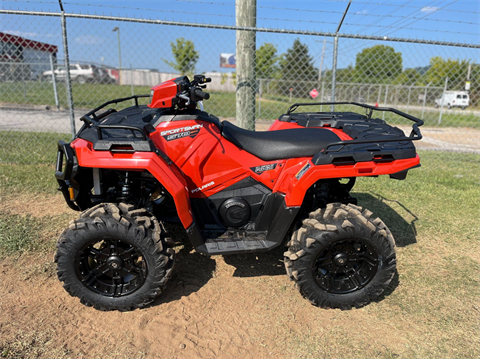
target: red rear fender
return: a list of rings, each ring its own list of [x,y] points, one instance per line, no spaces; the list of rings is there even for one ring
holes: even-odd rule
[[[401,159],[386,163],[378,163],[371,161],[365,162],[361,162],[351,165],[343,165],[343,166],[331,164],[323,165],[313,165],[310,159],[305,158],[296,163],[292,160],[288,161],[285,169],[274,188],[274,192],[286,193],[285,202],[288,207],[297,207],[302,205],[305,194],[310,187],[320,179],[360,177],[386,175],[392,174],[407,170],[419,165],[420,159],[418,155],[415,158]]]

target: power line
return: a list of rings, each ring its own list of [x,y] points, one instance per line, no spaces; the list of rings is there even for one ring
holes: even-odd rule
[[[388,15],[390,15],[402,9],[402,7],[397,7],[397,8],[392,10]],[[375,21],[374,22],[372,25],[378,24],[380,22],[384,20],[384,18],[380,18]],[[360,33],[368,28],[366,25],[359,30],[357,31]],[[409,0],[407,3],[407,4],[413,1],[414,0]],[[377,8],[379,7],[378,5]]]
[[[119,8],[139,10],[152,11],[163,13],[169,13],[186,14],[193,15],[210,16],[231,18],[235,18],[235,15],[226,14],[222,14],[206,13],[186,11],[176,10],[169,10],[149,9],[134,7],[120,7],[111,5],[95,4],[91,4],[91,6],[114,8]],[[257,20],[261,20],[278,21],[286,22],[309,23],[318,24],[337,25],[337,22],[320,21],[312,20],[301,20],[281,18],[257,17]],[[414,28],[400,27],[407,30],[423,31],[434,32],[438,32],[468,35],[477,35],[476,33],[460,32],[456,32],[445,30],[434,30],[426,29]],[[345,23],[345,25],[352,26],[374,27],[389,28],[395,28],[390,25],[386,26],[378,25],[363,24],[351,23]],[[80,3],[64,2],[64,4],[75,5],[85,5]],[[195,0],[174,0],[177,1],[187,1],[192,2]],[[428,16],[429,14],[425,15]]]
[[[472,35],[479,35],[478,33],[456,32],[457,31],[441,30],[428,29],[416,28],[402,26],[400,27],[393,27],[389,25],[364,25],[364,26],[371,27],[375,27],[391,29],[396,29],[386,34],[386,35],[390,34],[395,31],[397,31],[401,29],[409,30],[422,31],[428,32],[449,33],[455,34]],[[352,26],[363,26],[361,25],[359,24],[345,23],[345,25]]]
[[[419,20],[415,20],[398,29],[392,31],[387,34],[388,35],[399,30],[403,28],[405,28],[405,26],[408,26],[420,20],[419,18]],[[459,0],[455,0],[445,5],[438,10],[440,10],[445,8],[458,1]],[[428,13],[423,17],[426,17],[432,14],[433,13]],[[472,35],[478,35],[478,33],[474,34]]]
[[[415,17],[409,17],[409,19],[423,20],[426,21],[444,22],[455,23],[473,25],[479,26],[480,24],[480,23],[468,22],[464,21],[437,19],[425,19],[422,17],[419,18]],[[372,17],[387,18],[406,18],[405,16],[395,15],[388,15],[368,14],[364,14],[352,13],[351,16],[364,16],[368,17],[368,16]],[[433,11],[432,14],[434,13]]]
[[[397,4],[390,2],[384,1],[386,2],[369,2],[355,1],[355,4],[362,4],[375,5],[401,7],[406,7],[418,9],[422,9],[426,7],[426,4],[425,6],[403,5]],[[452,12],[468,13],[472,14],[479,14],[480,12],[477,11],[463,10],[452,9],[447,11]],[[348,0],[324,0],[322,1],[333,2],[338,2],[343,3],[348,2]],[[175,0],[178,1],[192,1],[190,0]]]

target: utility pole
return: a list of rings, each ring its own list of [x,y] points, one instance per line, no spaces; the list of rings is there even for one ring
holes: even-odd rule
[[[339,24],[336,31],[334,41],[334,53],[333,57],[332,74],[332,83],[331,102],[335,102],[335,98],[336,76],[337,63],[338,47],[338,34],[351,4],[351,0],[350,0]],[[331,112],[333,112],[335,107],[334,105],[331,105]]]
[[[72,138],[74,138],[76,133],[75,117],[74,112],[74,105],[72,92],[70,70],[70,65],[68,47],[66,21],[65,13],[62,2],[63,1],[59,0],[59,4],[61,11],[61,20],[62,34],[64,53],[64,60],[66,71],[66,77],[67,97],[69,109],[70,117]]]
[[[465,85],[465,90],[469,92],[467,93],[470,93],[470,80],[471,68],[472,64],[470,63],[469,63],[467,75],[467,79]]]
[[[120,31],[119,27],[115,27],[112,31],[113,32],[117,32],[118,43],[118,47],[119,65],[119,85],[121,85],[121,71],[122,67],[121,58],[121,54],[120,37]]]
[[[321,81],[322,73],[324,57],[325,50],[326,44],[326,39],[324,39],[323,44],[321,59],[319,71],[318,82],[320,85]]]
[[[238,126],[250,130],[255,130],[255,99],[256,89],[255,68],[256,58],[255,60],[256,50],[256,32],[252,30],[236,30],[236,74],[237,79],[236,102],[236,121]],[[240,27],[256,27],[256,0],[236,0],[236,25]]]

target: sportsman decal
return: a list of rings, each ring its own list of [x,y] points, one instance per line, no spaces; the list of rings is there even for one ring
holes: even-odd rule
[[[203,126],[203,124],[196,124],[198,125],[189,126],[163,131],[161,132],[161,136],[162,136],[168,141],[174,140],[186,137],[189,137],[194,138],[199,132]]]
[[[276,163],[272,164],[265,165],[253,167],[249,168],[254,172],[258,174],[262,174],[263,172],[275,169],[277,165]]]

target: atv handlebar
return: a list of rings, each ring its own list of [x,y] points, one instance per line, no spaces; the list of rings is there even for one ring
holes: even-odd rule
[[[207,100],[210,98],[210,94],[203,91],[199,88],[195,88],[194,92],[195,98],[196,101]]]

